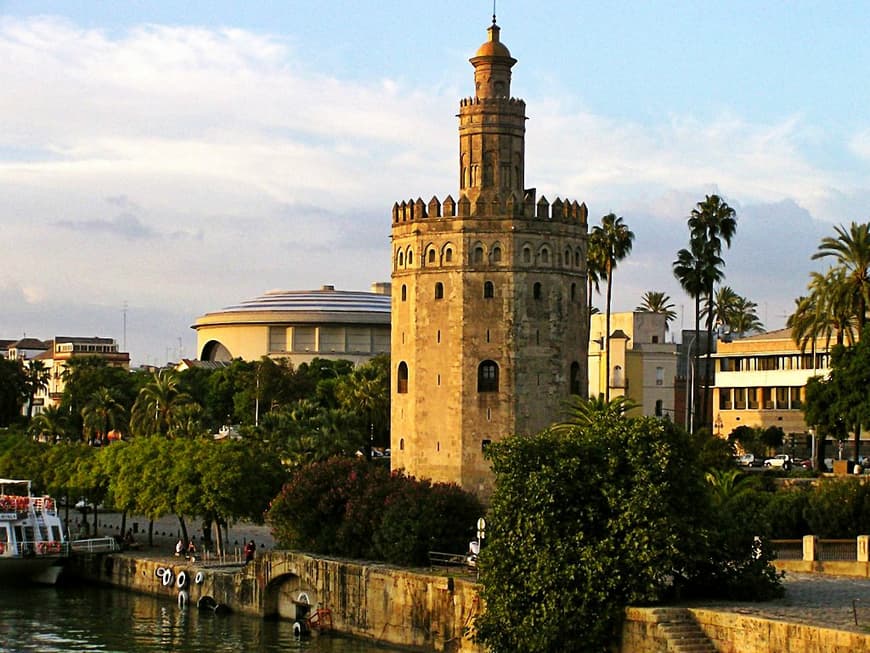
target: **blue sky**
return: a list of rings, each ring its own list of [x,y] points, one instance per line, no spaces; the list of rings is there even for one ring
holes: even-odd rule
[[[485,38],[492,2],[85,2],[0,1],[0,227],[0,337],[104,334],[122,340],[121,306],[127,301],[127,342],[135,363],[195,355],[191,324],[198,315],[275,288],[315,288],[328,283],[360,290],[389,276],[389,210],[395,200],[457,193],[457,106],[473,90],[469,58]],[[727,284],[757,303],[768,327],[780,327],[817,263],[808,257],[834,224],[866,220],[870,193],[870,90],[864,79],[870,66],[870,13],[863,2],[501,2],[497,4],[502,37],[516,59],[512,91],[528,103],[526,182],[551,199],[566,196],[588,203],[591,221],[612,210],[638,234],[632,255],[616,272],[615,308],[632,309],[646,289],[665,290],[689,317],[691,304],[670,275],[670,264],[685,241],[685,218],[706,193],[719,192],[738,212],[738,235],[726,259]]]

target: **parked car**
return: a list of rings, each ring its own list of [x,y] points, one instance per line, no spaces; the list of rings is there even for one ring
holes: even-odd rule
[[[766,459],[764,462],[765,467],[786,469],[787,470],[791,468],[792,464],[791,456],[788,454],[779,454],[774,457]]]
[[[738,466],[747,467],[755,467],[761,465],[760,461],[756,459],[755,455],[751,453],[744,453],[737,458],[737,462]]]

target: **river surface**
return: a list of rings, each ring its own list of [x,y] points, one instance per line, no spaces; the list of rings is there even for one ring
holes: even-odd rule
[[[200,612],[194,608],[182,609],[167,599],[132,593],[121,590],[76,585],[52,587],[0,588],[0,652],[106,652],[215,653],[247,651],[305,651],[309,653],[381,653],[398,652],[404,649],[384,647],[351,638],[329,635],[300,640],[294,638],[291,622],[264,620],[241,615],[216,615],[210,611]]]

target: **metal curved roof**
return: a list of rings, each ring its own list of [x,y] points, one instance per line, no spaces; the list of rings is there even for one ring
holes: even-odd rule
[[[317,290],[275,290],[267,292],[256,298],[223,308],[218,313],[275,312],[312,312],[335,313],[371,313],[382,314],[388,317],[390,313],[391,298],[389,294],[383,294],[359,291],[340,291],[328,288]]]

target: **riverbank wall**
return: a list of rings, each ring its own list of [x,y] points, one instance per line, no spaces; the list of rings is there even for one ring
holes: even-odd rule
[[[477,585],[473,578],[408,571],[377,564],[368,564],[321,558],[288,551],[273,551],[258,556],[251,564],[223,566],[193,562],[177,557],[147,558],[128,553],[75,556],[65,573],[73,578],[165,597],[194,609],[202,597],[210,597],[214,602],[233,611],[263,618],[276,617],[297,621],[306,611],[309,616],[320,610],[319,619],[341,633],[420,651],[443,651],[451,653],[484,653],[484,649],[471,641],[471,628],[480,608]]]
[[[220,565],[191,562],[179,557],[142,557],[130,553],[76,556],[65,573],[80,579],[185,602],[191,610],[203,596],[234,611],[262,618],[277,617],[294,621],[300,619],[300,610],[312,614],[319,608],[337,632],[419,651],[445,651],[453,653],[482,653],[486,650],[471,641],[471,628],[481,608],[477,584],[473,578],[405,570],[382,565],[321,558],[288,551],[272,551],[259,556],[251,565]],[[721,653],[843,653],[870,650],[869,634],[768,618],[731,611],[692,607],[629,607],[614,653],[666,653],[687,642],[687,626],[706,651]],[[177,577],[183,572],[181,587]]]

